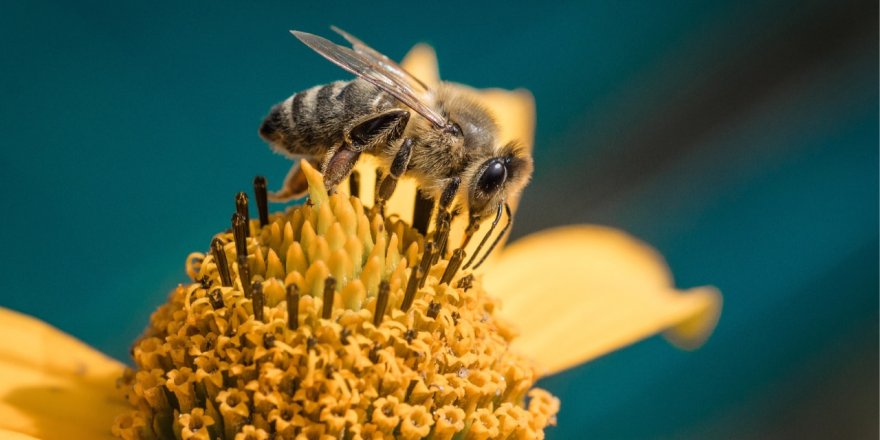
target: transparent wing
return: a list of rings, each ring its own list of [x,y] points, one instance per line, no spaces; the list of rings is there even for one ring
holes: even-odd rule
[[[425,92],[429,91],[429,87],[420,80],[408,72],[397,63],[386,56],[372,48],[356,37],[335,26],[331,26],[332,30],[340,35],[350,43],[355,52],[359,53],[374,61],[374,63],[380,66],[388,73],[394,75],[403,80],[411,84],[413,87]]]
[[[327,59],[345,70],[367,81],[393,96],[416,112],[430,121],[437,127],[444,127],[448,124],[443,117],[423,101],[419,96],[424,96],[427,90],[418,90],[404,78],[392,73],[371,57],[331,42],[319,36],[299,31],[290,31],[295,37]]]

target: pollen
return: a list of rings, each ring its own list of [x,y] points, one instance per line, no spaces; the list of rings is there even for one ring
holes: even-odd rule
[[[548,393],[532,386],[537,378],[535,365],[507,349],[516,331],[496,315],[497,304],[482,288],[479,276],[455,269],[454,257],[397,217],[383,217],[380,209],[367,209],[357,197],[326,193],[320,174],[303,162],[310,184],[309,203],[268,216],[262,203],[259,220],[247,221],[247,197],[237,197],[236,227],[215,236],[207,253],[192,253],[185,261],[191,284],[178,286],[151,318],[147,330],[131,349],[135,365],[117,381],[133,410],[116,418],[111,432],[122,439],[186,439],[461,438],[543,438],[546,426],[554,424],[560,401]]]

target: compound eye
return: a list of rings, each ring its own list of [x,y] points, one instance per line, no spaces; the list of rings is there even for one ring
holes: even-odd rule
[[[477,187],[483,194],[490,194],[495,192],[505,181],[507,177],[507,170],[501,159],[496,158],[488,161],[479,178],[477,183]]]

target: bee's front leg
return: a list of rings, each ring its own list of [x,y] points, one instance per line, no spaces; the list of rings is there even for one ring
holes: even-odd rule
[[[401,137],[409,119],[409,111],[401,109],[392,109],[381,113],[367,116],[359,120],[343,134],[343,143],[337,148],[329,152],[322,167],[324,175],[324,182],[328,189],[333,188],[350,174],[361,153],[365,151],[371,151],[377,145],[395,141]]]
[[[375,207],[384,215],[384,206],[387,200],[392,196],[397,184],[398,179],[404,174],[408,166],[412,153],[413,143],[412,139],[408,138],[404,140],[395,156],[389,171],[389,174],[383,178],[376,195],[376,203]]]

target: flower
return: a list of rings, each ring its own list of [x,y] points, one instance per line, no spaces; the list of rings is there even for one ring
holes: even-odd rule
[[[550,394],[530,387],[536,378],[564,370],[663,330],[674,344],[687,348],[698,346],[713,329],[720,311],[720,294],[709,286],[682,292],[674,289],[667,267],[653,250],[620,232],[598,226],[573,226],[537,233],[493,254],[468,290],[464,271],[448,282],[438,282],[449,263],[440,257],[424,287],[418,288],[406,313],[402,311],[407,286],[425,247],[423,238],[410,228],[415,185],[403,180],[386,208],[386,219],[370,214],[356,198],[328,196],[312,173],[311,206],[275,216],[271,225],[255,230],[248,244],[250,274],[242,274],[235,260],[228,265],[237,284],[217,289],[196,283],[178,288],[152,318],[150,328],[132,350],[139,370],[135,372],[38,320],[0,308],[0,325],[5,337],[0,343],[0,433],[13,438],[99,438],[132,433],[173,430],[188,439],[223,434],[228,438],[268,438],[267,426],[279,433],[298,429],[309,438],[346,431],[364,437],[384,432],[406,438],[421,438],[429,433],[446,439],[467,428],[470,438],[488,438],[518,431],[539,433],[551,422],[559,404]],[[532,140],[534,109],[528,92],[473,91],[498,116],[503,138]],[[437,80],[436,61],[432,49],[418,45],[407,57],[403,65],[428,84]],[[186,261],[193,280],[206,276],[221,278],[214,255],[193,255]],[[428,358],[446,367],[468,365],[450,374],[419,375],[418,363]],[[369,163],[361,163],[362,200],[372,200]],[[227,240],[223,255],[238,256],[230,234],[219,234]],[[462,224],[453,224],[450,243],[461,237]],[[297,331],[291,330],[290,317],[295,316]],[[251,274],[259,282],[249,291]],[[177,413],[155,410],[174,407]],[[127,395],[118,395],[117,382]],[[214,313],[224,306],[230,313]]]

